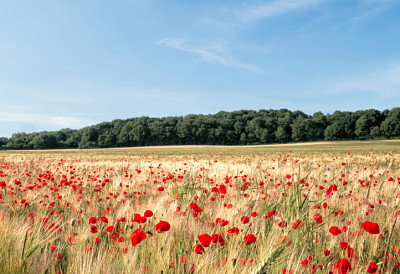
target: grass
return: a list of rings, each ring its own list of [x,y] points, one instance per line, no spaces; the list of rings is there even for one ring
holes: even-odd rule
[[[396,182],[400,175],[399,141],[359,141],[240,147],[212,146],[152,147],[84,150],[8,151],[0,151],[0,182],[7,184],[0,189],[0,273],[192,273],[282,273],[282,269],[292,269],[294,273],[308,273],[315,268],[317,274],[332,271],[340,258],[347,258],[351,263],[353,273],[363,273],[370,262],[377,262],[382,272],[387,268],[392,271],[399,262],[400,231],[398,225],[400,185]],[[211,243],[202,254],[194,253],[193,248],[200,243],[198,236],[204,234],[220,234],[225,244]],[[138,228],[144,229],[147,237],[134,248],[129,235]],[[369,234],[360,227],[365,220],[378,223],[381,231],[378,235]],[[143,223],[132,222],[136,213],[142,215],[147,209],[155,213]],[[161,221],[167,221],[171,226],[169,231],[158,233],[154,226]],[[244,245],[244,236],[254,234],[258,240],[248,245]],[[196,203],[202,212],[194,217],[190,203]],[[335,237],[328,231],[334,225],[343,231]],[[239,234],[228,235],[228,229],[238,227]],[[322,214],[322,223],[317,223],[314,218],[316,213]],[[339,245],[346,241],[350,248],[343,250]],[[301,225],[294,229],[291,224],[301,219]],[[228,221],[227,225],[216,222],[217,217]],[[89,224],[89,217],[97,217],[97,223]],[[241,223],[242,216],[249,217],[249,223]],[[112,224],[115,228],[111,234],[105,230]],[[99,220],[102,215],[108,218],[107,224]],[[90,233],[92,225],[97,227],[97,233]],[[334,186],[331,195],[327,195],[327,189]],[[284,220],[288,226],[278,226]],[[325,250],[331,251],[329,256],[324,255]],[[305,268],[300,262],[308,261]]]

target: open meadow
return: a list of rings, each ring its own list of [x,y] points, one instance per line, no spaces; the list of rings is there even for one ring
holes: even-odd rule
[[[284,145],[233,147],[223,146],[198,146],[152,147],[82,150],[0,151],[0,273],[336,273],[400,273],[400,140],[389,141],[366,141],[311,143]]]

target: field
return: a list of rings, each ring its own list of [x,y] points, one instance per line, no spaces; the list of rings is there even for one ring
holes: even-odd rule
[[[115,149],[24,151],[0,151],[0,273],[336,273],[400,273],[400,169],[400,141],[349,142],[310,143],[290,145],[236,147],[214,146],[150,147]]]

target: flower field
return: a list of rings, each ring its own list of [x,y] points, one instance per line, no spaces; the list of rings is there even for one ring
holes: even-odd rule
[[[367,149],[349,150],[345,147],[330,151],[313,148],[306,152],[294,145],[290,150],[278,146],[270,150],[257,152],[257,148],[237,150],[212,148],[196,151],[196,149],[171,153],[151,148],[138,150],[107,150],[32,152],[0,152],[0,273],[400,273],[400,165],[399,142],[394,142],[383,148],[372,145]]]

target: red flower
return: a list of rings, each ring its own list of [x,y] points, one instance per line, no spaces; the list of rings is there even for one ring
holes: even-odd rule
[[[153,212],[151,210],[147,210],[145,211],[143,216],[146,217],[152,217],[153,216]]]
[[[230,222],[226,220],[221,218],[216,218],[216,224],[218,224],[218,223],[223,226],[225,226]]]
[[[325,256],[329,256],[330,255],[330,251],[329,250],[325,250],[324,253]]]
[[[165,232],[170,230],[170,225],[169,223],[164,221],[160,221],[155,227],[157,232],[160,233]]]
[[[342,233],[341,229],[335,226],[332,226],[329,230],[329,231],[332,235],[336,236]]]
[[[380,229],[378,224],[376,223],[371,222],[367,221],[365,221],[361,226],[364,230],[371,234],[378,234],[380,233]]]
[[[292,223],[292,228],[295,229],[296,229],[302,226],[303,224],[303,222],[299,219],[295,221]]]
[[[228,234],[228,237],[232,236],[233,234],[237,234],[238,236],[239,232],[239,229],[237,227],[233,227],[233,228],[227,230]]]
[[[251,217],[257,217],[258,215],[258,213],[256,212],[252,212],[251,215]]]
[[[139,228],[132,232],[131,236],[130,237],[132,244],[132,246],[135,246],[142,241],[146,239],[147,236],[143,229]]]
[[[91,224],[95,224],[97,220],[95,217],[91,217],[89,220],[90,225]]]
[[[257,239],[257,237],[256,236],[252,234],[249,234],[245,236],[244,239],[246,241],[242,242],[246,244],[244,245],[249,245],[255,243]]]
[[[244,225],[245,224],[249,222],[249,217],[244,216],[242,218],[241,216],[241,221]]]
[[[343,259],[339,259],[336,265],[335,264],[337,271],[338,269],[338,274],[346,274],[347,272],[352,270],[351,265],[351,263],[345,258],[341,258]]]
[[[211,240],[213,243],[217,243],[218,241],[219,245],[219,246],[223,246],[225,243],[224,239],[223,239],[222,235],[218,234],[214,234],[211,236]]]
[[[378,267],[376,263],[374,262],[370,262],[367,267],[367,270],[365,270],[369,273],[375,273],[378,269]]]
[[[341,250],[345,250],[349,247],[349,243],[347,242],[341,242],[340,245]]]
[[[139,221],[141,217],[141,215],[139,214],[135,214],[134,216],[134,220],[133,218],[132,222],[139,222]]]
[[[287,226],[287,222],[283,220],[281,221],[277,224],[279,227],[286,227]]]
[[[108,223],[108,221],[107,217],[103,216],[99,219],[104,223]]]
[[[112,232],[114,230],[114,226],[110,226],[108,227],[107,227],[106,231],[108,232]]]
[[[205,234],[198,236],[198,238],[201,244],[205,247],[209,247],[210,243],[211,243],[212,237],[208,234]]]
[[[197,244],[192,250],[196,253],[199,254],[203,254],[205,252],[204,248],[201,244]]]
[[[314,220],[319,224],[321,224],[323,222],[322,217],[322,215],[318,213],[317,212],[314,216]]]
[[[265,218],[267,219],[273,216],[276,212],[276,210],[273,210],[269,212]]]
[[[90,232],[93,233],[97,233],[98,230],[96,226],[91,226],[91,228]]]

